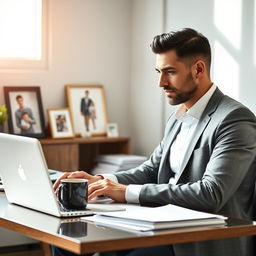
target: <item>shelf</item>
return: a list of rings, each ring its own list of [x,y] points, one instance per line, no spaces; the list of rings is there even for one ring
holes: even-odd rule
[[[62,143],[69,144],[87,144],[98,143],[102,143],[121,142],[126,142],[130,140],[129,138],[125,137],[121,137],[111,138],[105,137],[101,136],[103,137],[96,137],[80,138],[82,137],[76,138],[54,139],[50,138],[44,139],[40,139],[40,141],[42,145],[53,144],[64,144]]]
[[[75,138],[55,139],[49,138],[40,140],[47,164],[49,169],[54,169],[60,171],[72,171],[83,170],[89,172],[94,167],[95,163],[95,158],[100,154],[130,154],[130,138],[124,137],[111,138],[105,137],[91,137],[89,138]]]

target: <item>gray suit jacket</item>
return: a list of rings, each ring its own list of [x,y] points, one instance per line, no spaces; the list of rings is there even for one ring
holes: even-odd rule
[[[138,167],[125,172],[115,174],[119,182],[125,184],[143,184],[139,198],[141,205],[157,205],[174,204],[192,209],[229,215],[248,219],[252,219],[252,200],[256,175],[256,120],[254,114],[241,104],[225,95],[217,88],[210,100],[198,124],[195,134],[185,155],[181,170],[177,180],[176,184],[167,184],[172,174],[169,162],[170,147],[180,128],[181,123],[172,114],[167,123],[164,138],[148,160]],[[239,238],[218,240],[174,245],[175,256],[225,256],[229,255],[236,256],[252,256],[252,243],[251,238]]]

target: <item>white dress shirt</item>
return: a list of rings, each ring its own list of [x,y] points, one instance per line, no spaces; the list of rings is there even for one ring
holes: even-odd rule
[[[169,159],[171,169],[175,174],[174,178],[169,179],[169,183],[174,184],[179,173],[182,162],[185,154],[188,148],[195,131],[200,118],[215,90],[216,90],[216,86],[213,84],[207,92],[187,111],[184,109],[184,105],[180,106],[175,113],[176,118],[182,122],[181,128],[170,148],[170,155]],[[134,185],[132,184],[127,186],[125,197],[128,203],[139,203],[139,194],[143,185]],[[103,174],[102,176],[111,180],[115,182],[119,182],[114,174]]]

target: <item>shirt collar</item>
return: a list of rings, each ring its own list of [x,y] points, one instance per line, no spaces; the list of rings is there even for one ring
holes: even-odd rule
[[[217,85],[212,84],[212,85],[208,91],[193,105],[190,109],[186,111],[185,107],[183,104],[179,107],[175,113],[175,115],[178,120],[186,122],[186,120],[191,120],[188,122],[193,122],[197,120],[197,121],[201,118],[202,114],[206,107],[209,101],[217,87],[215,86]]]

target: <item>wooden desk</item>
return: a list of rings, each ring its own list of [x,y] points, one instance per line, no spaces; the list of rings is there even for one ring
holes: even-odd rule
[[[0,226],[17,232],[36,239],[40,241],[60,247],[76,253],[85,253],[109,251],[124,249],[144,247],[158,245],[191,242],[245,236],[256,235],[256,225],[249,221],[242,220],[231,218],[228,219],[228,225],[219,227],[200,227],[176,229],[166,231],[156,232],[153,235],[137,234],[110,228],[98,227],[91,223],[83,223],[79,222],[79,218],[73,219],[70,223],[66,225],[68,219],[62,219],[17,206],[8,204],[4,194],[0,192]],[[82,226],[78,231],[78,226]]]
[[[118,154],[116,153],[129,154],[130,152],[130,139],[125,137],[112,138],[104,137],[91,137],[87,138],[78,138],[56,139],[42,139],[40,140],[44,153],[48,167],[48,168],[53,169],[60,171],[75,171],[79,170],[90,171],[95,164],[95,159],[98,154]]]

